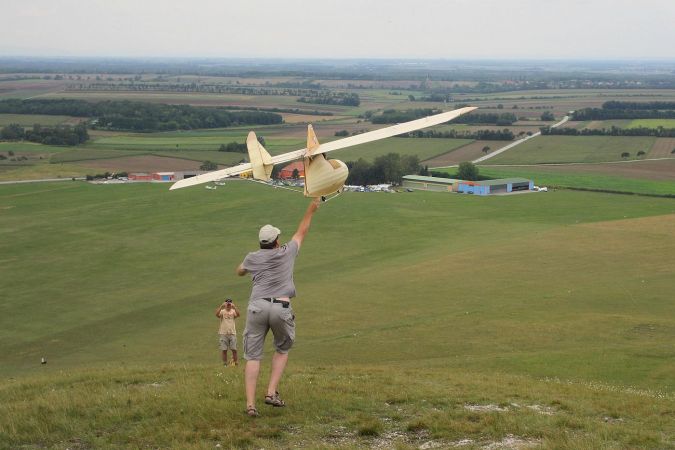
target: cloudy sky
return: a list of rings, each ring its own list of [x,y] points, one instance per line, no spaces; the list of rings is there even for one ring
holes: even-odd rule
[[[3,0],[0,16],[0,55],[59,56],[319,57],[467,58],[675,58],[675,0],[452,0],[317,0],[313,2],[297,0],[180,0]]]

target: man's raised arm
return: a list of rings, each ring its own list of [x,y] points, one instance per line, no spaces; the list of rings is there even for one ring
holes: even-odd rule
[[[295,234],[293,235],[292,240],[296,241],[299,247],[300,247],[306,235],[309,230],[312,218],[313,215],[318,208],[320,203],[320,198],[314,198],[308,207],[301,221]]]

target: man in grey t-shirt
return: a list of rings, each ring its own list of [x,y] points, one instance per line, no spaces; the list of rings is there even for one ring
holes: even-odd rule
[[[254,417],[259,415],[255,405],[255,394],[265,338],[270,328],[274,336],[275,353],[272,358],[272,365],[265,403],[272,406],[281,407],[286,405],[280,397],[277,389],[288,359],[288,353],[295,339],[295,327],[293,311],[290,300],[296,294],[293,278],[294,262],[310,226],[312,217],[321,202],[318,198],[312,201],[291,240],[282,246],[278,240],[281,231],[271,225],[264,225],[259,232],[260,250],[249,253],[235,271],[240,277],[250,272],[252,280],[252,290],[247,311],[246,327],[243,336],[244,356],[247,361],[245,369],[245,379],[247,406],[247,415]]]

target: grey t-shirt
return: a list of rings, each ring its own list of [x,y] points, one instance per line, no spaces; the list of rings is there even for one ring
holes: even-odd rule
[[[279,248],[271,249],[263,249],[247,254],[241,266],[251,274],[253,286],[250,299],[255,299],[275,297],[293,297],[296,295],[293,277],[293,272],[295,259],[299,251],[299,247],[296,241],[292,240]]]

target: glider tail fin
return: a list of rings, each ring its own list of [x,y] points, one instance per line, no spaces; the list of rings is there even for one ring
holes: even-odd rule
[[[311,124],[308,125],[307,140],[307,155],[311,155],[315,154],[320,145],[315,133]]]
[[[246,142],[250,161],[252,166],[253,176],[254,179],[265,181],[270,181],[273,167],[272,158],[263,146],[259,142],[255,133],[252,130],[248,135]]]

